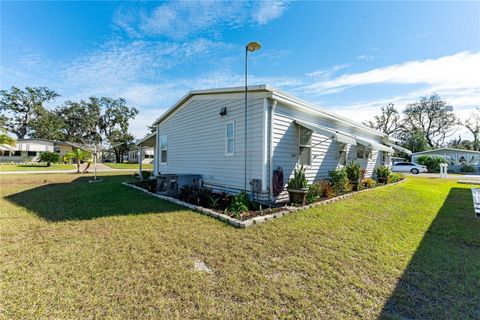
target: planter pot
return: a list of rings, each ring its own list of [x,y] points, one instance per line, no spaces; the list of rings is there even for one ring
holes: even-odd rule
[[[349,182],[352,187],[353,192],[354,191],[358,191],[360,183],[360,180],[350,180]]]
[[[306,196],[308,192],[308,188],[304,188],[300,189],[287,189],[289,194],[289,199],[291,203],[300,204],[303,206],[305,205],[306,201]]]
[[[388,178],[386,177],[378,177],[377,179],[378,183],[382,183],[385,184],[387,182]]]

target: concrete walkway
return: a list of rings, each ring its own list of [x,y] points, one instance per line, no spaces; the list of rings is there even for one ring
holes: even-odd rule
[[[66,173],[76,173],[77,171],[76,166],[75,169],[67,170],[42,170],[20,171],[0,171],[0,175],[11,174],[48,174],[53,173],[51,174]],[[119,169],[111,168],[101,163],[97,163],[97,173],[104,172],[126,172],[139,171],[136,169]],[[88,169],[88,173],[94,173],[94,168],[93,163]],[[80,167],[80,172],[83,172],[87,164],[83,163]]]

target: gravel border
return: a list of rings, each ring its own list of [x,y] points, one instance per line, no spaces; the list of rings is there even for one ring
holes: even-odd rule
[[[215,211],[210,209],[188,203],[172,197],[153,193],[145,189],[126,182],[122,182],[123,185],[136,189],[153,196],[187,208],[214,218],[218,219],[238,228],[245,228],[279,218],[287,214],[320,206],[346,199],[354,195],[384,187],[396,185],[402,183],[407,180],[406,178],[401,181],[373,188],[365,189],[359,191],[353,192],[317,202],[307,205],[299,207],[291,206],[285,206],[285,210],[261,216],[258,216],[247,220],[241,221],[224,214]]]

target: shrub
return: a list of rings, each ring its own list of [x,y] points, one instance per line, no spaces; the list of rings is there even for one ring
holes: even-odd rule
[[[330,182],[326,180],[324,180],[320,182],[320,183],[322,190],[321,198],[330,198],[335,196],[335,194],[332,188],[332,186]]]
[[[323,192],[322,184],[321,182],[317,182],[312,184],[307,188],[309,188],[306,199],[307,201],[307,203],[312,203],[316,201],[322,196]]]
[[[233,216],[237,218],[238,220],[241,216],[241,213],[246,212],[249,210],[249,201],[247,193],[243,192],[240,193],[232,197],[229,205],[226,211],[231,212]]]
[[[448,162],[445,158],[437,156],[429,156],[425,155],[423,156],[419,156],[416,160],[417,164],[425,165],[427,168],[428,172],[439,172],[440,170],[440,164],[443,163],[448,163]]]
[[[300,168],[295,168],[293,178],[289,179],[287,187],[289,189],[299,189],[306,188],[307,186],[307,181],[305,175],[305,169],[303,165],[301,165]]]
[[[350,187],[349,182],[347,175],[346,170],[342,168],[343,169],[338,169],[331,171],[329,171],[329,180],[331,184],[333,191],[336,195],[340,195],[348,191],[349,191]]]
[[[460,169],[461,172],[466,173],[471,173],[475,172],[475,167],[473,165],[465,164],[466,163],[462,164],[461,168]]]
[[[387,183],[394,183],[399,181],[403,179],[402,175],[401,175],[397,173],[391,173],[388,178]]]
[[[376,186],[376,181],[374,179],[370,178],[366,178],[361,181],[361,186],[364,188],[372,188]]]
[[[199,187],[201,188],[186,185],[180,189],[179,198],[183,201],[193,204],[206,207],[210,204],[210,198],[213,194],[213,192],[210,188],[204,187]]]
[[[349,180],[352,181],[357,181],[361,179],[362,171],[361,165],[352,160],[353,161],[349,162],[345,168],[346,173]]]
[[[375,168],[375,174],[377,178],[380,178],[387,179],[391,173],[391,169],[389,167],[385,166],[382,165]]]
[[[50,167],[51,163],[55,163],[59,162],[60,158],[60,156],[58,153],[54,152],[43,152],[40,154],[39,161],[41,162],[45,162],[48,164],[45,166]]]
[[[153,172],[152,171],[144,170],[145,171],[141,171],[142,179],[144,180],[148,180],[153,174]]]

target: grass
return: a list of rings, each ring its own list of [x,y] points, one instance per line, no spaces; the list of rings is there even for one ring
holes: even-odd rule
[[[139,164],[135,163],[102,163],[105,165],[111,168],[118,169],[139,169]],[[142,169],[146,169],[151,170],[153,169],[153,164],[143,164],[142,167]]]
[[[53,164],[52,163],[50,167],[48,167],[44,164],[1,164],[0,167],[0,172],[5,171],[28,171],[61,170],[70,170],[75,169],[75,166],[71,164]]]
[[[104,183],[89,185],[85,175],[60,174],[56,175],[0,176],[0,217],[1,221],[0,278],[3,318],[133,318],[204,319],[276,318],[373,319],[480,319],[480,221],[474,218],[469,185],[456,185],[455,181],[412,177],[404,183],[356,195],[347,200],[303,211],[248,229],[236,229],[219,221],[182,208],[121,185],[121,181],[132,178],[118,173],[104,173]],[[212,272],[196,271],[193,265],[203,261]]]

